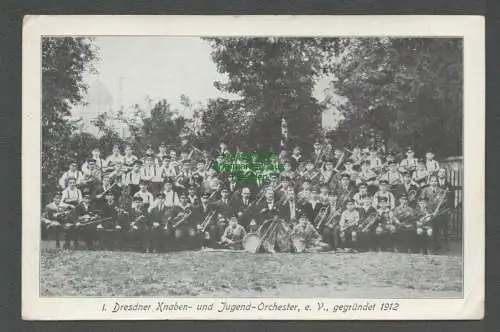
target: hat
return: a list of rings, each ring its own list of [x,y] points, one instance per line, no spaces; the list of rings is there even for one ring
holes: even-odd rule
[[[188,195],[184,192],[180,194],[179,197],[182,198],[188,198]]]
[[[346,178],[350,179],[351,177],[349,174],[345,173],[344,172],[341,176],[341,179]]]
[[[143,200],[141,196],[134,196],[132,199],[132,201],[137,202],[143,202]]]
[[[426,152],[426,156],[430,155],[434,156],[434,153],[432,149],[428,149],[427,154]]]
[[[62,193],[58,191],[59,192],[55,192],[54,195],[54,197],[59,196],[57,197],[62,196]]]
[[[133,163],[133,165],[143,165],[143,162],[140,160],[135,160]]]
[[[164,142],[162,142],[158,145],[161,147],[166,147],[166,143]]]
[[[210,193],[206,192],[202,193],[201,197],[205,198],[209,198],[210,197]]]
[[[358,188],[363,186],[366,187],[367,187],[367,183],[363,182],[361,182],[358,186]]]
[[[139,182],[139,185],[148,185],[148,181],[147,181],[143,179],[142,178]]]
[[[414,151],[412,147],[410,146],[408,146],[406,150],[406,153],[413,153]]]
[[[162,192],[160,192],[156,194],[156,197],[159,198],[165,198],[166,197],[164,193]]]
[[[383,179],[379,181],[379,184],[389,184],[388,180]]]

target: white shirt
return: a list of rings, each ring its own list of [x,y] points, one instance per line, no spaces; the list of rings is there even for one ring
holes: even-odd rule
[[[62,191],[62,202],[73,202],[75,201],[80,202],[82,199],[82,195],[81,191],[77,188],[72,189],[68,187]]]
[[[134,197],[141,197],[144,203],[149,203],[151,207],[152,203],[153,205],[154,199],[154,198],[152,194],[148,191],[142,192],[143,191],[139,191],[134,194]]]
[[[64,189],[66,188],[68,183],[67,183],[69,178],[75,178],[76,180],[76,184],[80,184],[82,182],[83,178],[83,174],[82,172],[77,170],[73,172],[69,170],[66,172],[65,172],[59,180],[59,186]]]

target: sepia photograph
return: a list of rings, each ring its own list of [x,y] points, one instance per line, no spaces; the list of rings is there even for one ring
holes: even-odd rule
[[[58,35],[48,34],[39,36],[39,139],[39,197],[37,222],[29,220],[37,245],[37,297],[46,299],[159,298],[173,300],[177,298],[230,299],[393,299],[380,310],[398,311],[398,299],[464,299],[465,240],[464,213],[466,185],[464,167],[464,40],[463,36],[319,35],[142,35],[92,34]],[[147,310],[140,305],[132,308],[112,300],[101,311]],[[213,310],[231,312],[245,309],[220,301]],[[171,310],[170,305],[158,303],[156,311]],[[302,310],[289,304],[285,309],[268,310]]]

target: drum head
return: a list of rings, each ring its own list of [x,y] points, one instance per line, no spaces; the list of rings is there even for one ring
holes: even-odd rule
[[[306,248],[306,242],[300,237],[292,237],[292,242],[295,252],[300,253],[304,252]]]
[[[258,250],[261,243],[261,239],[260,238],[257,234],[253,233],[248,233],[250,234],[247,234],[242,243],[245,250],[252,253],[256,253]]]

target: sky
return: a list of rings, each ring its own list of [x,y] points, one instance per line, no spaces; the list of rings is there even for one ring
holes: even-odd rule
[[[225,81],[224,75],[220,74],[210,56],[211,49],[208,42],[196,37],[132,36],[95,37],[95,46],[97,46],[100,60],[94,64],[98,74],[85,74],[84,79],[89,86],[87,98],[88,106],[75,108],[73,115],[77,117],[82,116],[86,125],[98,112],[107,111],[111,108],[116,110],[122,105],[126,108],[132,105],[139,104],[144,105],[147,95],[154,100],[164,98],[175,108],[185,111],[180,105],[180,96],[185,93],[193,103],[199,102],[204,103],[211,98],[223,97],[230,98],[234,97],[220,92],[213,85],[214,80]],[[322,82],[318,88],[319,96],[325,87]],[[190,118],[193,114],[185,113],[181,115]]]

